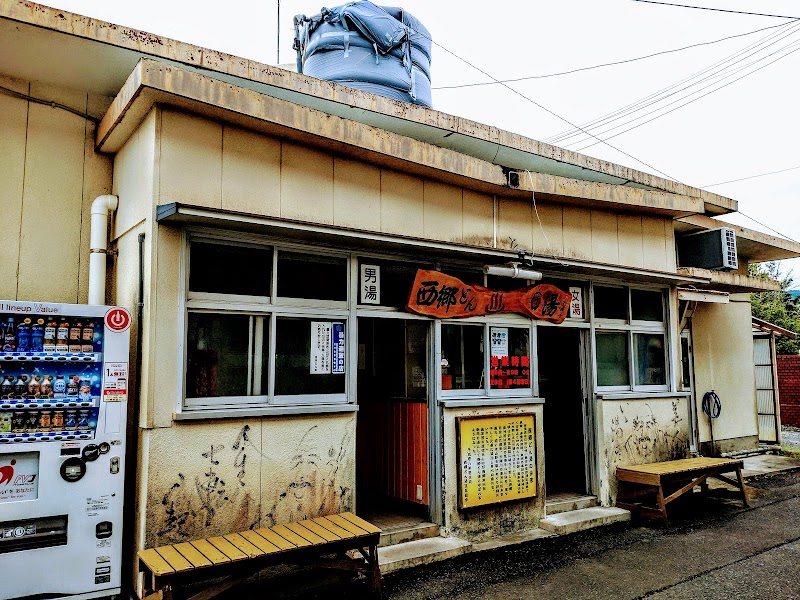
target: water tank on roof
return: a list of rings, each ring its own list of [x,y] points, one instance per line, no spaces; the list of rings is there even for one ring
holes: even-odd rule
[[[330,9],[322,8],[320,13],[312,17],[297,15],[294,20],[298,72],[398,100],[431,107],[431,89],[430,72],[432,40],[428,31],[418,20],[401,8],[378,6],[367,0],[361,0]]]

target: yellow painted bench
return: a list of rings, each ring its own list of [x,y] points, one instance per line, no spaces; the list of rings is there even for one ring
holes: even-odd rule
[[[635,514],[641,514],[659,519],[667,523],[667,505],[699,485],[706,487],[706,479],[712,477],[723,481],[738,488],[745,507],[749,505],[742,475],[743,460],[702,457],[696,457],[634,466],[618,467],[616,473],[618,483],[617,506],[630,510]],[[656,507],[651,507],[635,501],[646,495],[655,495]],[[722,474],[734,472],[737,478],[734,480]]]
[[[146,600],[172,600],[173,590],[207,579],[224,577],[223,581],[215,584],[192,596],[190,600],[207,600],[240,583],[242,579],[270,565],[312,563],[328,555],[338,555],[336,560],[327,559],[319,565],[362,571],[369,577],[372,590],[379,596],[381,592],[381,578],[378,560],[378,547],[381,529],[349,512],[296,522],[141,550],[138,554],[139,568],[145,575],[145,592],[143,596]],[[345,554],[348,550],[357,550],[364,560],[348,559]]]

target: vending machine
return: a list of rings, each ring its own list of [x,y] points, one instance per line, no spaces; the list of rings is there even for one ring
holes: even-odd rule
[[[92,598],[120,593],[121,575],[125,450],[127,408],[130,313],[124,308],[114,307],[8,301],[0,301],[0,600],[30,596]]]

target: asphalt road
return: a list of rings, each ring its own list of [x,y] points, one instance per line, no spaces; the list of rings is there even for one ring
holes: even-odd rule
[[[641,598],[668,599],[769,599],[800,598],[800,472],[759,479],[752,483],[763,490],[755,492],[750,509],[743,509],[731,496],[709,499],[691,498],[668,529],[653,529],[639,526],[607,528],[559,538],[552,538],[502,551],[467,555],[455,560],[386,576],[388,598],[428,599],[439,598],[465,599],[482,598],[505,599],[531,598],[574,599],[628,599]]]
[[[672,505],[669,528],[654,528],[637,525],[614,525],[568,536],[548,538],[500,550],[469,554],[451,560],[386,575],[384,585],[386,599],[547,599],[554,600],[587,599],[621,600],[638,598],[667,599],[800,599],[800,471],[751,480],[751,508],[745,509],[732,491],[712,490],[713,497],[703,498],[698,493],[679,506]],[[368,597],[365,583],[330,571],[290,568],[273,570],[219,597],[224,600],[301,599],[356,599]]]

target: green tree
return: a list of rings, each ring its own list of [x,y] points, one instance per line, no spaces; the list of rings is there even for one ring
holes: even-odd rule
[[[752,316],[764,320],[794,332],[800,334],[800,298],[795,297],[788,293],[793,283],[792,272],[781,275],[777,261],[749,265],[749,274],[752,276],[775,281],[780,285],[780,289],[776,291],[768,291],[751,294]],[[785,337],[777,337],[776,352],[780,354],[800,354],[800,339],[789,339]]]

